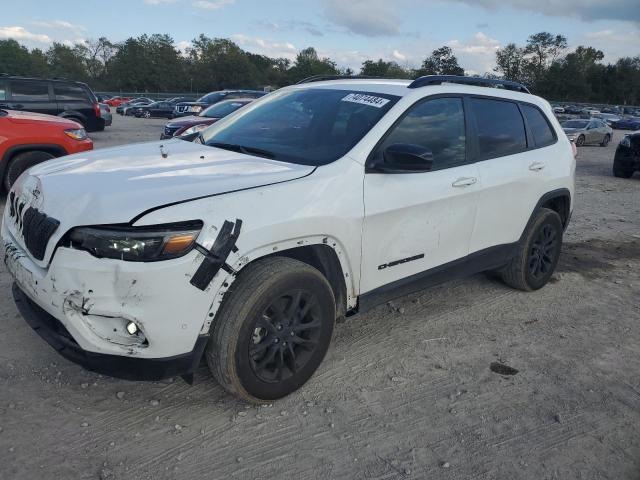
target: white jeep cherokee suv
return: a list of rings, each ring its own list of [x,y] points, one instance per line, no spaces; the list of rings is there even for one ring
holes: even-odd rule
[[[573,204],[575,162],[571,146],[547,102],[531,94],[520,84],[493,80],[439,76],[408,81],[357,78],[327,80],[313,78],[269,94],[205,129],[192,141],[175,140],[137,144],[68,156],[35,166],[22,175],[8,195],[2,226],[6,265],[15,279],[13,293],[19,309],[29,324],[62,355],[94,371],[129,379],[154,379],[181,374],[190,381],[203,355],[216,379],[230,392],[255,403],[283,397],[306,383],[326,354],[336,320],[443,280],[489,270],[497,271],[508,285],[531,292],[546,284],[555,268]]]

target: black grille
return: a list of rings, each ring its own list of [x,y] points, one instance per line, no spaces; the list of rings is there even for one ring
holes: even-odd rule
[[[164,132],[165,136],[173,136],[175,133],[180,127],[165,127]]]
[[[10,216],[14,218],[23,237],[25,245],[34,258],[39,260],[43,260],[47,245],[51,237],[58,227],[60,222],[32,207],[27,208],[23,214],[24,204],[22,203],[18,204],[14,192],[11,192],[10,199]]]

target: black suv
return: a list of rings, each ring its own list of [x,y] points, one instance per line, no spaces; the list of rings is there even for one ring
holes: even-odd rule
[[[267,92],[255,90],[222,90],[209,93],[203,96],[194,102],[180,102],[176,104],[173,114],[173,117],[179,117],[191,115],[196,115],[206,108],[223,100],[239,98],[258,98],[266,95]]]
[[[105,121],[101,116],[100,109],[97,98],[89,86],[84,83],[59,79],[45,79],[0,75],[0,108],[33,112],[60,116],[76,121],[84,126],[87,131],[102,131],[105,126]]]

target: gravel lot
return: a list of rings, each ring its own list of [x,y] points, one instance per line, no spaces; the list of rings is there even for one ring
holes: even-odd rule
[[[622,132],[617,132],[610,147],[584,147],[579,150],[576,206],[557,272],[548,286],[534,294],[515,291],[482,274],[405,297],[339,326],[327,358],[309,384],[289,398],[266,407],[247,406],[223,392],[202,365],[191,387],[179,379],[153,383],[129,382],[91,374],[61,358],[35,334],[19,316],[11,298],[9,274],[0,266],[0,479],[360,479],[436,478],[441,479],[640,479],[640,175],[626,181],[611,176],[611,162]],[[158,139],[165,120],[146,120],[114,116],[114,126],[93,135],[96,148],[137,141]],[[515,376],[493,374],[488,365],[497,360],[519,370]]]

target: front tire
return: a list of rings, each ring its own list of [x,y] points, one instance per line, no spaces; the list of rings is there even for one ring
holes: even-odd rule
[[[151,113],[149,111],[145,111],[142,115],[145,119],[151,118]]]
[[[584,145],[585,141],[585,136],[583,135],[579,135],[576,141],[576,146],[580,147]]]
[[[241,271],[225,299],[212,325],[210,340],[204,355],[215,379],[229,392],[249,402],[264,403],[289,395],[308,381],[323,360],[331,341],[336,315],[336,306],[332,289],[325,277],[316,269],[299,261],[282,257],[275,257],[256,261]]]
[[[10,161],[5,172],[3,183],[6,191],[8,192],[11,187],[22,173],[29,168],[44,161],[55,158],[51,153],[40,151],[29,151],[15,155]]]
[[[618,178],[623,178],[627,179],[631,177],[634,173],[634,169],[632,168],[626,168],[618,162],[614,160],[612,171],[614,176]]]
[[[511,260],[500,272],[503,281],[511,287],[525,291],[533,291],[541,288],[548,282],[556,267],[560,255],[563,231],[562,222],[557,212],[546,208],[541,208],[536,214],[532,223],[527,228],[523,241],[519,244],[516,255]]]
[[[606,134],[601,143],[600,146],[605,147],[609,144],[611,138],[609,134]]]

